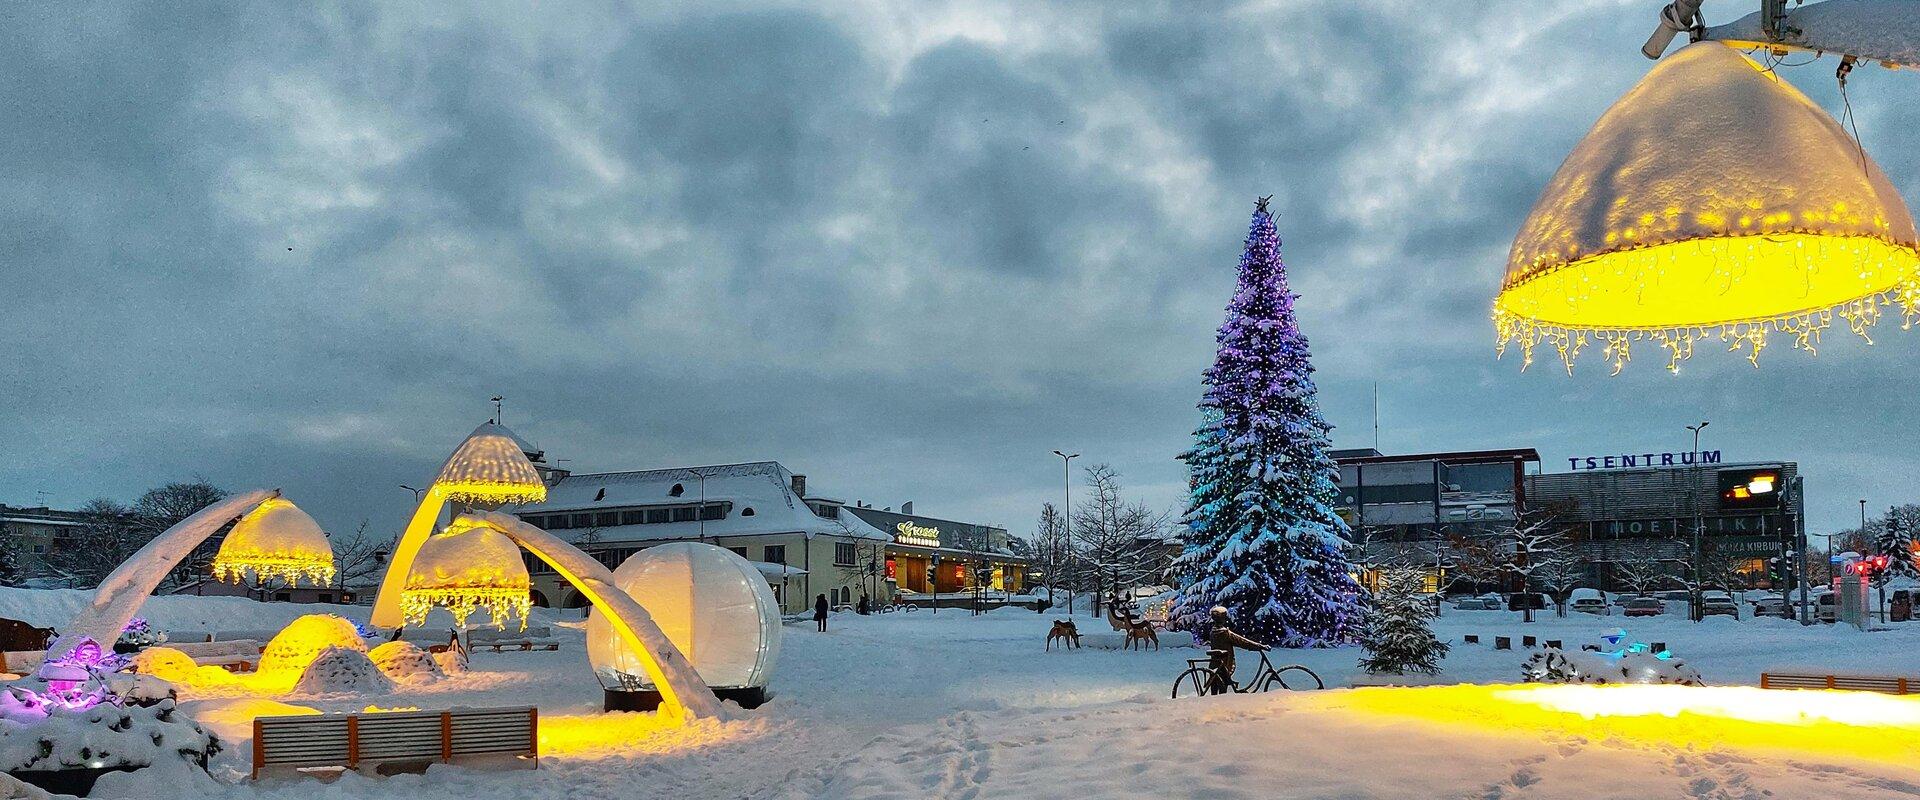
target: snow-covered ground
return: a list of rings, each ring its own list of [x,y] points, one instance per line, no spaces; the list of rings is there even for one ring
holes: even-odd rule
[[[1042,650],[1051,615],[1008,608],[982,617],[947,609],[862,617],[836,614],[824,635],[802,625],[787,625],[770,704],[730,722],[663,730],[646,715],[599,716],[600,690],[589,672],[579,622],[536,612],[562,642],[559,652],[477,653],[470,673],[430,687],[402,687],[383,697],[278,697],[271,700],[326,710],[419,706],[538,704],[547,738],[540,770],[502,773],[436,766],[423,776],[245,783],[245,741],[237,741],[219,770],[234,786],[184,774],[103,779],[102,788],[138,798],[169,794],[229,798],[517,798],[1458,797],[1920,797],[1920,760],[1920,733],[1888,744],[1895,756],[1847,757],[1816,748],[1781,751],[1717,745],[1715,741],[1660,741],[1575,730],[1507,728],[1469,708],[1458,720],[1379,712],[1381,689],[1169,700],[1172,678],[1199,652],[1167,633],[1162,651]],[[1832,626],[1803,627],[1784,621],[1570,616],[1523,624],[1516,612],[1448,610],[1436,627],[1453,646],[1442,682],[1515,683],[1525,653],[1491,650],[1496,635],[1564,640],[1570,649],[1621,626],[1636,640],[1664,642],[1715,685],[1754,684],[1761,670],[1794,667],[1920,677],[1920,624],[1868,635]],[[252,603],[228,598],[155,598],[141,613],[162,629],[265,629],[322,609],[364,618],[364,609]],[[187,703],[188,711],[243,740],[252,714],[274,707],[258,698],[206,697]],[[81,601],[58,593],[0,589],[0,614],[49,625]],[[1277,652],[1274,660],[1306,663],[1338,688],[1359,678],[1357,649]],[[1081,615],[1082,633],[1104,632],[1106,623]],[[619,746],[600,745],[608,731],[619,731]],[[1487,644],[1459,644],[1471,632]]]

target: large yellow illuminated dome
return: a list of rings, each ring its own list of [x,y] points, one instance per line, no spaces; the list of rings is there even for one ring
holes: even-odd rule
[[[547,487],[525,453],[521,442],[506,428],[491,421],[478,426],[447,460],[435,481],[436,486],[451,500],[486,505],[545,501]]]
[[[461,626],[476,610],[487,610],[491,623],[500,628],[510,616],[517,616],[523,629],[531,606],[529,573],[514,542],[494,528],[470,522],[464,517],[457,519],[442,532],[426,540],[413,561],[400,596],[400,607],[408,624],[422,624],[433,607],[447,607]]]
[[[1651,340],[1668,351],[1670,370],[1690,355],[1696,341],[1714,336],[1755,360],[1771,330],[1793,336],[1795,346],[1811,350],[1836,315],[1862,337],[1887,306],[1897,306],[1911,323],[1920,304],[1920,253],[1913,218],[1889,180],[1834,119],[1795,88],[1725,44],[1702,41],[1664,59],[1608,110],[1555,174],[1519,231],[1493,312],[1501,351],[1517,341],[1527,364],[1541,341],[1555,348],[1568,369],[1582,347],[1599,342],[1616,374],[1629,358],[1632,341]]]

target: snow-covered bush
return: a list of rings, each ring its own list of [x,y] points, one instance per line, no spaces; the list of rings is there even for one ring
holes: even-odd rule
[[[445,677],[445,673],[432,655],[411,642],[396,640],[379,645],[368,653],[370,660],[386,676],[400,683],[420,683],[431,682]]]
[[[161,646],[147,648],[134,656],[129,664],[135,673],[154,676],[169,681],[180,683],[191,683],[194,673],[198,666],[192,657],[177,649]]]
[[[1379,592],[1367,616],[1360,643],[1368,653],[1358,664],[1369,673],[1403,675],[1410,672],[1433,675],[1440,671],[1439,664],[1449,647],[1435,637],[1429,625],[1434,606],[1421,594],[1425,579],[1423,571],[1395,566],[1384,571]]]
[[[165,701],[177,700],[177,690],[172,682],[153,675],[115,673],[104,676],[108,694],[117,698],[121,705],[150,706]]]
[[[1566,651],[1550,648],[1532,654],[1522,666],[1522,677],[1525,682],[1596,684],[1664,684],[1703,685],[1699,672],[1679,659],[1669,656],[1664,658],[1645,650],[1630,650],[1618,652]]]
[[[341,647],[327,647],[308,665],[293,688],[294,693],[311,695],[336,693],[369,694],[385,694],[394,690],[394,683],[376,666],[364,651]]]
[[[263,650],[257,672],[268,674],[300,675],[327,648],[342,648],[365,654],[368,648],[353,623],[342,617],[327,614],[304,615],[290,624],[272,639]]]
[[[150,706],[120,706],[105,704],[83,709],[49,706],[47,716],[34,722],[0,721],[0,771],[34,771],[79,768],[141,768],[174,757],[204,768],[208,760],[223,748],[218,738],[175,709],[174,701],[165,700]]]
[[[136,617],[130,620],[119,636],[114,649],[121,652],[136,652],[148,647],[166,642],[168,638],[164,632],[153,628],[145,618]]]

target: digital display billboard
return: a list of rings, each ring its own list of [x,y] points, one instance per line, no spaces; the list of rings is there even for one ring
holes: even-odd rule
[[[1771,509],[1781,507],[1781,495],[1785,488],[1783,472],[1779,467],[1752,467],[1737,469],[1728,469],[1719,471],[1720,504],[1722,509]]]

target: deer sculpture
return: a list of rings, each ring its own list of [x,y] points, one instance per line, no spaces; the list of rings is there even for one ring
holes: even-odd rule
[[[1056,639],[1062,642],[1063,649],[1081,647],[1080,636],[1075,623],[1071,620],[1054,620],[1046,641],[1046,650],[1050,651],[1052,646]]]
[[[1155,651],[1159,649],[1156,630],[1150,623],[1137,618],[1133,615],[1131,606],[1117,594],[1110,598],[1107,609],[1108,620],[1113,629],[1126,635],[1122,649],[1133,649],[1137,643],[1143,651],[1147,643],[1151,643]]]

